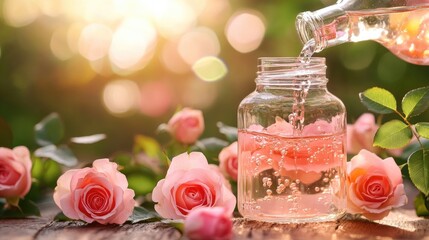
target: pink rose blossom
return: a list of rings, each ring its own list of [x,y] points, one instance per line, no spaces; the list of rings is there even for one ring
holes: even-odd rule
[[[379,127],[376,123],[374,115],[369,113],[365,113],[360,116],[354,124],[347,124],[347,152],[350,154],[358,154],[360,150],[365,149],[371,152],[378,154],[383,150],[378,147],[373,146],[373,141],[376,133]],[[400,156],[404,149],[388,149],[387,152],[393,156]]]
[[[31,173],[32,163],[30,158],[30,154],[27,148],[23,146],[20,146],[13,149],[4,148],[0,148],[0,197],[6,198],[13,197],[19,197],[23,198],[29,191],[31,186]]]
[[[349,124],[347,126],[347,152],[351,154],[357,154],[360,150],[365,149],[372,152],[377,153],[381,150],[373,145],[373,140],[376,133],[378,129],[378,125],[376,125],[374,114],[366,113],[361,115],[353,125]]]
[[[193,152],[189,154],[185,153],[181,154],[173,158],[165,178],[159,181],[152,194],[152,200],[157,203],[154,208],[163,218],[183,219],[188,215],[191,210],[202,207],[216,207],[214,206],[224,207],[227,214],[232,214],[236,203],[236,198],[224,183],[224,177],[217,171],[212,169],[209,165],[204,155],[198,152]]]
[[[176,140],[182,143],[187,144],[191,144],[195,142],[200,136],[204,130],[204,122],[203,115],[201,111],[188,108],[185,108],[180,111],[174,114],[172,118],[168,121],[168,127],[169,131]]]
[[[233,142],[233,143],[223,149],[219,154],[220,168],[227,178],[228,177],[229,177],[236,181],[237,181],[238,169],[238,144],[237,142]]]
[[[128,218],[132,214],[135,203],[134,198],[134,191],[128,188],[128,183],[124,174],[120,173],[117,169],[117,164],[110,161],[107,159],[94,160],[92,168],[88,168],[70,170],[64,173],[58,180],[53,197],[56,204],[63,212],[68,217],[72,219],[80,219],[86,222],[91,223],[95,221],[102,224],[123,224]]]
[[[232,230],[233,226],[232,222],[231,215],[226,212],[224,208],[220,207],[203,207],[192,210],[187,217],[185,221],[185,234],[189,239],[194,240],[229,239],[231,239],[232,235]]]
[[[402,180],[401,172],[394,159],[390,157],[383,160],[375,154],[365,150],[361,150],[358,155],[354,156],[347,164],[348,212],[360,214],[369,219],[378,220],[387,216],[392,208],[403,206],[407,201]]]

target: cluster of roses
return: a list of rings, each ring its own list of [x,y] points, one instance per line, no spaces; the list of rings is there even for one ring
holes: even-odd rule
[[[232,233],[232,216],[236,203],[236,198],[232,192],[228,179],[236,181],[238,164],[237,155],[237,141],[220,151],[219,158],[219,166],[210,164],[202,153],[196,152],[181,154],[173,158],[164,179],[160,180],[152,192],[152,199],[156,204],[155,209],[162,218],[185,219],[185,233],[190,239],[229,238]],[[361,214],[370,219],[380,219],[386,216],[392,208],[404,205],[407,200],[404,190],[401,173],[393,158],[381,159],[375,153],[381,150],[372,147],[372,140],[378,127],[372,114],[363,114],[354,125],[348,125],[348,152],[355,155],[347,165],[348,209],[350,213]],[[128,188],[128,183],[125,175],[119,172],[117,164],[105,159],[94,160],[92,168],[74,169],[66,172],[58,179],[53,198],[66,216],[72,219],[80,219],[89,223],[96,221],[102,224],[123,224],[130,216],[136,203],[134,199],[134,191]],[[31,185],[31,162],[29,150],[23,146],[12,149],[0,148],[0,197],[9,198],[25,197]],[[194,144],[204,131],[204,120],[201,111],[186,108],[172,116],[168,124],[168,130],[177,141],[184,144]]]

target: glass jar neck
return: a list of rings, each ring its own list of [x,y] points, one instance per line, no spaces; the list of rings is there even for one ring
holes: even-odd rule
[[[305,44],[311,41],[314,41],[314,51],[319,52],[328,47],[338,45],[346,42],[349,40],[347,28],[348,28],[348,17],[346,13],[340,5],[336,4],[313,12],[308,11],[299,14],[296,19],[296,29],[300,38],[302,43]]]
[[[309,58],[305,63],[303,58],[273,57],[275,58],[268,57],[258,58],[258,69],[256,83],[258,87],[294,88],[304,85],[310,88],[325,88],[328,81],[325,75],[326,71],[325,58],[317,57]]]

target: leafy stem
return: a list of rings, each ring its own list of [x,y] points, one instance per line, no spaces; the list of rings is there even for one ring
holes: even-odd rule
[[[413,127],[413,124],[410,122],[409,121],[405,116],[398,111],[396,110],[394,110],[395,113],[401,117],[403,121],[407,124],[412,133],[416,138],[420,146],[420,149],[424,150],[424,147],[420,139],[420,136]]]

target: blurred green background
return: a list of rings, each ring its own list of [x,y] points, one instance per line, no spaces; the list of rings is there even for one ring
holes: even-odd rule
[[[206,126],[205,137],[219,135],[216,123],[220,121],[232,126],[236,126],[236,112],[239,102],[255,88],[254,81],[258,57],[298,56],[302,46],[296,33],[294,24],[296,15],[303,11],[313,11],[333,3],[333,1],[305,0],[301,1],[280,0],[44,0],[1,0],[0,39],[0,115],[11,127],[13,134],[13,145],[25,145],[32,149],[36,148],[33,129],[34,125],[51,112],[58,112],[64,121],[67,137],[80,136],[101,133],[107,134],[107,140],[88,146],[72,146],[80,158],[94,158],[107,157],[118,151],[130,151],[136,134],[154,136],[158,125],[167,121],[179,106],[203,109]],[[429,81],[429,67],[408,64],[391,54],[387,49],[375,42],[345,43],[316,54],[327,58],[329,90],[344,102],[348,110],[348,119],[351,123],[366,110],[359,100],[358,93],[374,86],[382,87],[394,93],[398,100],[411,89],[427,85]],[[425,113],[418,118],[429,120],[429,114]]]

